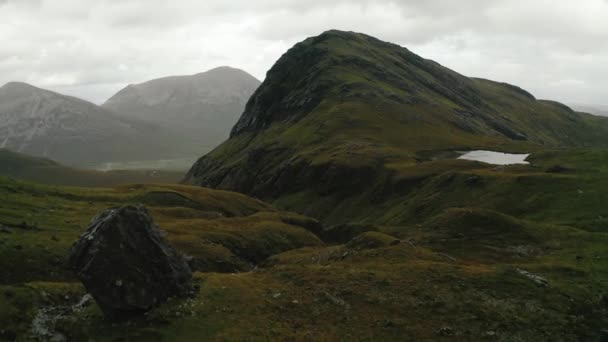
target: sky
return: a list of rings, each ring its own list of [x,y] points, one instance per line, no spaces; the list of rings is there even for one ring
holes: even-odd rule
[[[193,74],[224,65],[240,68],[263,80],[267,71],[281,55],[297,42],[332,28],[360,32],[401,45],[426,58],[432,59],[462,74],[515,84],[531,92],[539,98],[557,100],[568,103],[608,104],[608,0],[407,0],[395,1],[373,0],[93,0],[0,0],[0,85],[10,81],[21,81],[100,104],[127,84],[138,83],[163,76]]]

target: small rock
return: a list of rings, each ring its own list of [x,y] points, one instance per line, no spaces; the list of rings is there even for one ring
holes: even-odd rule
[[[280,293],[274,293],[272,296],[272,298],[278,299],[277,298],[281,297],[282,294]]]
[[[549,282],[544,278],[529,272],[521,269],[517,269],[517,272],[531,280],[538,285],[542,287],[549,287]]]
[[[293,300],[292,303],[295,304],[299,304],[299,301],[297,300]]]
[[[495,331],[488,331],[484,334],[487,336],[491,337],[496,335]]]
[[[453,329],[449,327],[443,327],[439,329],[438,334],[441,336],[452,336],[454,333]]]
[[[388,319],[385,319],[383,322],[383,326],[386,328],[392,328],[396,326],[396,324],[392,321]]]

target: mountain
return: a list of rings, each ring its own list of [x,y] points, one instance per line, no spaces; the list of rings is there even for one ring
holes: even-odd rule
[[[180,172],[175,172],[151,170],[140,170],[100,171],[74,168],[63,165],[49,159],[39,157],[35,157],[11,151],[4,149],[0,149],[0,177],[7,177],[37,182],[45,184],[69,186],[114,186],[129,183],[176,183],[184,174]]]
[[[333,30],[298,43],[283,55],[269,71],[265,80],[250,99],[242,116],[232,130],[230,139],[202,158],[192,167],[185,180],[189,183],[243,192],[316,217],[337,221],[368,216],[369,204],[396,203],[404,200],[409,191],[429,175],[477,165],[442,157],[460,150],[488,149],[528,153],[545,149],[606,146],[608,142],[608,120],[576,112],[561,103],[539,100],[519,87],[483,79],[469,78],[415,54],[404,48],[363,34]]]
[[[219,67],[209,71],[189,76],[175,76],[156,79],[140,84],[130,85],[121,90],[103,104],[104,108],[118,113],[122,116],[150,121],[180,133],[180,139],[188,140],[195,156],[199,155],[201,150],[209,151],[227,138],[231,127],[235,124],[243,110],[249,98],[260,84],[258,80],[243,70],[227,67]]]
[[[170,155],[171,147],[161,142],[159,138],[162,132],[157,126],[137,120],[123,118],[90,102],[35,87],[26,83],[12,82],[0,87],[0,147],[27,154],[49,158],[73,166],[89,166],[112,161],[156,159]]]
[[[573,104],[572,107],[578,111],[602,116],[608,116],[608,106],[604,105],[599,105],[579,104]]]

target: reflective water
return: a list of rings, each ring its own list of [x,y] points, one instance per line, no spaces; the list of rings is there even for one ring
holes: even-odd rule
[[[479,150],[475,151],[463,152],[464,154],[457,159],[462,159],[469,160],[478,161],[490,164],[499,165],[526,164],[530,163],[524,160],[531,154],[514,154],[498,152]]]

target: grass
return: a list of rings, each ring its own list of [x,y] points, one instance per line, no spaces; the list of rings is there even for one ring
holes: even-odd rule
[[[2,334],[28,340],[30,324],[41,308],[73,305],[85,292],[62,263],[71,244],[94,214],[107,206],[144,201],[160,226],[168,232],[168,238],[180,250],[194,257],[199,271],[194,275],[201,288],[195,299],[173,300],[137,320],[111,327],[94,304],[76,313],[67,314],[53,324],[56,330],[77,341],[93,336],[100,341],[123,339],[138,341],[207,339],[212,340],[401,340],[405,339],[506,340],[596,340],[607,322],[608,270],[604,257],[608,243],[608,234],[598,216],[603,214],[601,189],[606,189],[603,163],[608,153],[602,150],[551,150],[532,153],[530,165],[499,168],[481,163],[430,158],[404,165],[393,165],[392,192],[370,206],[368,193],[360,194],[361,198],[331,207],[333,212],[352,218],[351,223],[322,228],[316,220],[294,213],[277,210],[265,203],[237,193],[180,185],[127,185],[114,188],[68,188],[1,179],[0,219],[13,233],[0,233],[1,266],[0,326],[9,327]],[[548,280],[549,287],[542,287],[521,273],[521,269]],[[563,167],[555,172],[546,172],[557,164]]]

